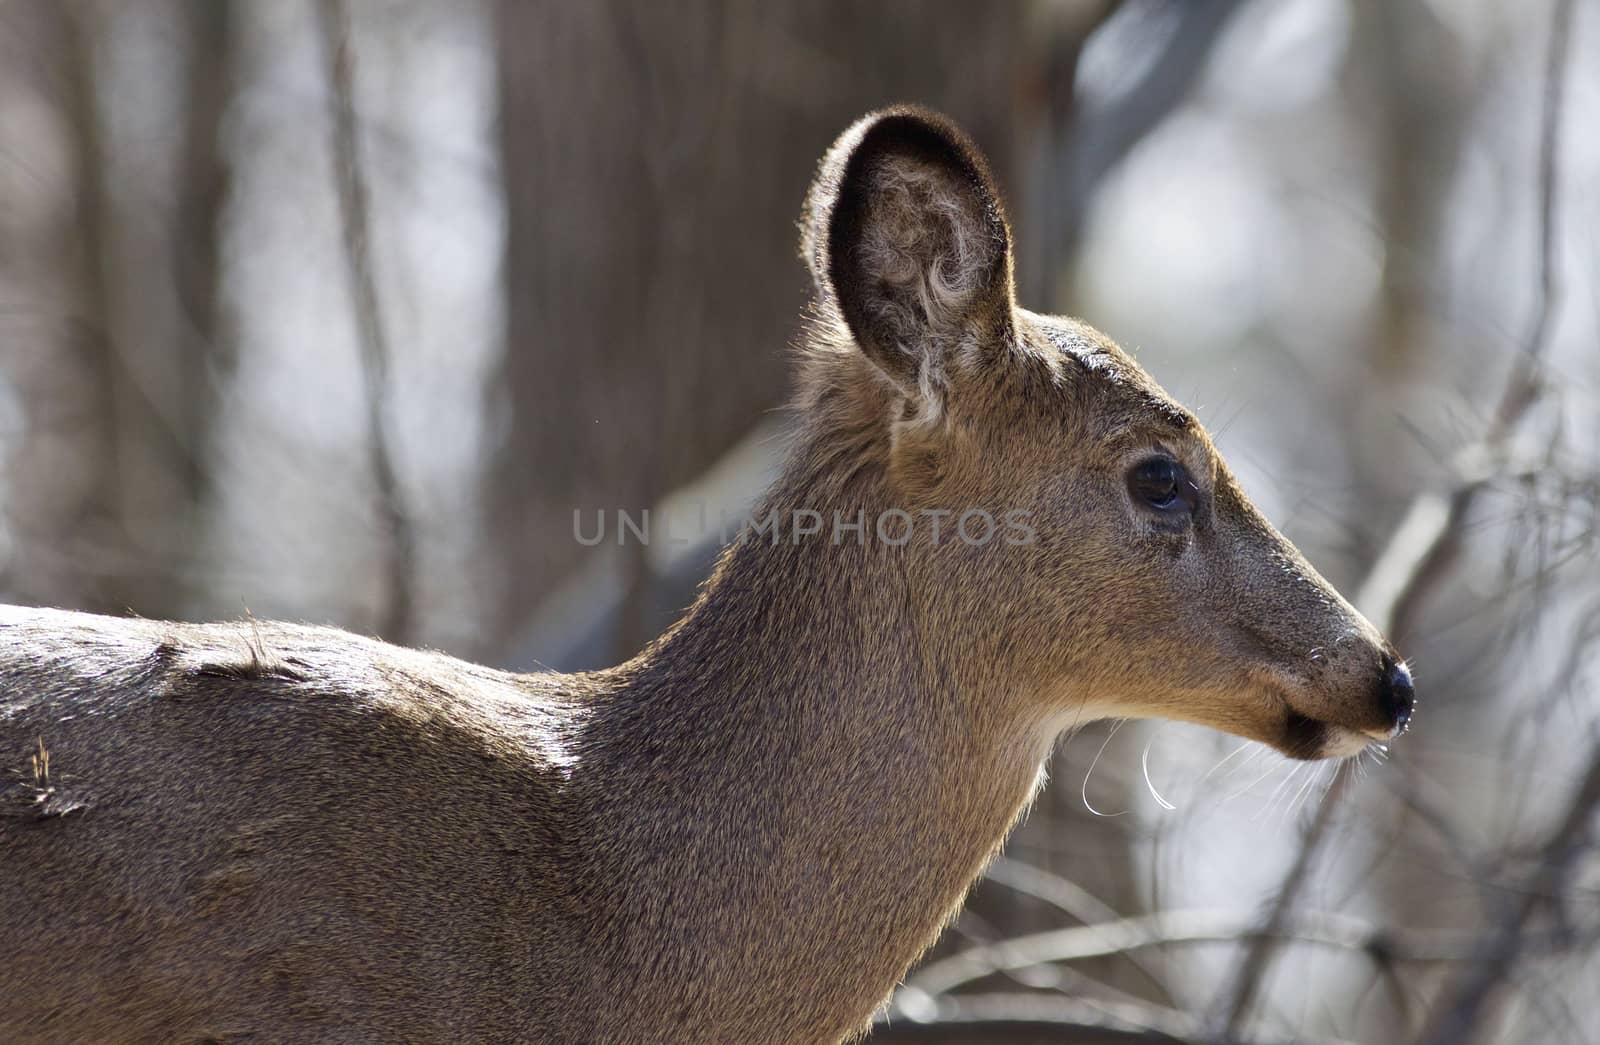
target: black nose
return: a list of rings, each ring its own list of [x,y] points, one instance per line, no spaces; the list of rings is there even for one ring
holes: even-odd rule
[[[1413,712],[1415,695],[1411,673],[1404,663],[1392,657],[1386,657],[1380,682],[1379,700],[1381,709],[1387,721],[1391,722],[1394,734],[1399,735],[1407,729]]]

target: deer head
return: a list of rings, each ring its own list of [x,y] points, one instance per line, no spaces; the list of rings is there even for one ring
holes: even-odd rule
[[[991,679],[996,700],[1022,700],[1045,722],[1101,716],[1157,716],[1199,723],[1271,745],[1292,758],[1347,756],[1405,729],[1414,703],[1409,671],[1387,642],[1256,509],[1230,472],[1202,425],[1110,340],[1079,321],[1028,313],[1014,303],[1012,240],[998,193],[981,155],[959,130],[937,114],[904,106],[870,115],[852,126],[825,156],[807,202],[801,247],[818,288],[819,318],[803,370],[803,402],[810,427],[836,433],[833,452],[858,455],[842,483],[870,473],[889,504],[945,526],[911,526],[903,560],[943,638],[1006,670]],[[997,524],[988,540],[972,541],[986,516]],[[954,529],[961,515],[972,514],[965,535]]]

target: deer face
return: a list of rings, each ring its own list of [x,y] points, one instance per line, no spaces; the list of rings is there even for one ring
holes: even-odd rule
[[[1010,233],[984,161],[960,132],[934,113],[897,108],[868,117],[847,131],[824,160],[808,203],[803,247],[817,282],[825,320],[810,370],[813,423],[878,432],[882,481],[898,506],[961,513],[974,510],[1019,524],[1001,540],[935,542],[923,531],[907,552],[920,592],[952,638],[1007,666],[995,685],[1027,694],[1039,714],[1061,716],[1081,707],[1100,715],[1157,716],[1195,722],[1270,744],[1293,758],[1347,756],[1405,729],[1414,701],[1409,673],[1391,647],[1250,504],[1198,421],[1109,340],[1079,322],[1029,314],[1013,304]]]

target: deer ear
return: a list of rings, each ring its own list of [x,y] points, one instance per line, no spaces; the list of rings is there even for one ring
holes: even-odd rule
[[[905,391],[929,394],[955,353],[993,342],[1011,329],[1013,307],[1011,238],[993,181],[981,154],[964,134],[944,117],[921,108],[900,107],[868,115],[844,133],[825,157],[808,198],[803,248],[822,299],[834,302],[860,349]]]

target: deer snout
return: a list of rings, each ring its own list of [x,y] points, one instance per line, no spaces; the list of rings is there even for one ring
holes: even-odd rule
[[[1324,674],[1297,677],[1289,673],[1264,676],[1283,680],[1284,717],[1274,746],[1291,758],[1315,759],[1351,757],[1373,743],[1393,740],[1406,731],[1414,715],[1415,690],[1411,671],[1387,642],[1373,634],[1365,642],[1355,636],[1341,645],[1343,654],[1322,661],[1331,670]]]
[[[1415,702],[1415,694],[1412,676],[1406,664],[1391,654],[1385,654],[1378,687],[1378,699],[1379,709],[1388,727],[1379,735],[1379,739],[1391,739],[1405,732],[1409,725]]]
[[[1330,728],[1322,738],[1323,743],[1317,757],[1342,757],[1357,753],[1370,742],[1394,740],[1408,728],[1415,707],[1415,691],[1412,676],[1407,665],[1385,644],[1381,649],[1375,680],[1367,684],[1366,695],[1348,708],[1346,714],[1330,714],[1327,724]],[[1302,750],[1309,746],[1306,737],[1300,737]],[[1303,729],[1310,723],[1300,723]]]

